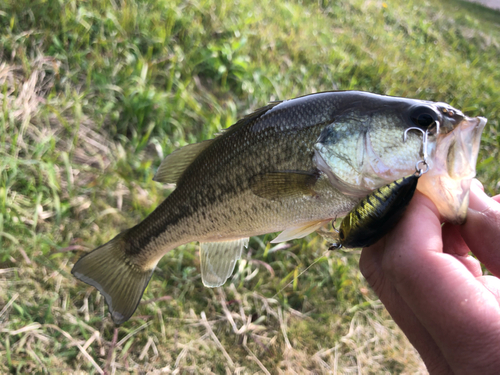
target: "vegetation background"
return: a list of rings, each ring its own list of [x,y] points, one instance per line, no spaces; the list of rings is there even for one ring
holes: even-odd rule
[[[478,175],[491,195],[500,193],[499,147],[500,143],[500,12],[457,0],[313,1],[211,0],[3,0],[0,9],[0,372],[29,372],[274,373],[425,373],[421,360],[363,280],[357,266],[359,252],[326,252],[326,243],[316,235],[271,248],[269,242],[273,234],[251,239],[248,252],[224,287],[212,290],[201,286],[196,243],[174,250],[161,261],[132,320],[115,329],[102,297],[93,289],[71,277],[71,266],[83,254],[144,218],[172,191],[151,180],[162,158],[180,146],[209,138],[267,102],[325,90],[364,90],[378,93],[447,102],[469,114],[488,117],[478,164]]]

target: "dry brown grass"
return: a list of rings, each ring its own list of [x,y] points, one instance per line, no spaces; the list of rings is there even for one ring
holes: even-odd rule
[[[142,306],[147,306],[148,318],[135,317],[127,328],[115,328],[106,313],[103,298],[91,288],[84,288],[77,298],[84,300],[79,309],[79,301],[71,298],[72,290],[83,288],[68,276],[72,264],[65,259],[59,272],[33,262],[18,261],[18,267],[0,270],[0,300],[3,307],[0,312],[1,351],[7,358],[0,366],[0,371],[9,371],[7,366],[18,367],[21,363],[23,371],[90,371],[113,374],[125,371],[155,373],[242,373],[318,374],[381,373],[426,373],[425,368],[418,355],[389,317],[379,302],[366,296],[370,306],[354,311],[343,311],[347,318],[339,317],[339,321],[323,329],[335,331],[338,336],[329,347],[308,347],[304,345],[302,332],[297,336],[292,332],[300,332],[304,323],[314,324],[313,317],[290,308],[283,308],[278,300],[265,297],[254,291],[237,289],[234,284],[216,289],[209,301],[210,309],[197,313],[192,309],[182,312],[183,318],[170,318],[164,315],[160,303],[173,303],[172,299],[167,296],[151,301],[143,301]],[[51,323],[30,322],[18,311],[36,308],[46,321],[50,315]],[[74,351],[71,361],[60,353]]]

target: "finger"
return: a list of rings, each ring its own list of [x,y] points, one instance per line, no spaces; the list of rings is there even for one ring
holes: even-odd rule
[[[473,209],[477,211],[483,211],[489,209],[493,205],[495,205],[496,201],[487,196],[482,185],[478,180],[474,179],[471,184],[469,198],[469,208]]]
[[[449,254],[463,256],[468,254],[470,250],[465,242],[462,237],[459,226],[454,225],[449,223],[445,223],[442,227],[443,251]]]
[[[485,287],[485,288],[489,290],[499,303],[500,303],[500,281],[497,277],[488,275],[478,278],[478,279]]]
[[[480,189],[483,191],[484,191],[484,187],[482,183],[476,178],[473,178],[471,184],[472,185],[470,186],[475,185]]]
[[[478,277],[482,275],[482,269],[479,261],[468,254],[470,250],[461,235],[460,226],[449,224],[451,223],[445,223],[442,227],[443,248],[443,252],[452,255],[466,267],[473,276]]]
[[[487,338],[500,346],[500,308],[496,299],[475,276],[471,274],[465,266],[453,256],[442,252],[441,227],[437,211],[432,203],[424,196],[417,193],[406,214],[395,229],[387,238],[385,254],[382,264],[383,270],[403,300],[430,334],[447,360],[455,364],[454,370],[471,368],[473,362],[471,356],[479,343],[470,338]]]
[[[443,246],[441,228],[441,223],[438,212],[434,204],[426,197],[418,192],[416,192],[405,214],[394,230],[387,237],[388,245],[386,251],[386,256],[382,265],[385,271],[390,275],[395,278],[394,282],[399,282],[399,279],[404,280],[408,274],[414,273],[415,269],[412,264],[412,260],[420,262],[421,256],[428,256],[428,252],[437,253],[442,253]]]
[[[484,188],[483,184],[477,179],[475,177],[472,181],[471,186],[475,184],[476,186],[484,192]],[[493,200],[500,203],[500,194],[497,195],[492,197]]]
[[[469,273],[474,277],[481,277],[483,274],[481,266],[481,263],[475,258],[473,256],[467,255],[462,256],[458,255],[453,255],[453,257],[463,265],[464,265]]]
[[[386,308],[393,319],[402,330],[409,340],[419,353],[430,373],[450,373],[451,371],[441,351],[430,334],[415,315],[411,309],[401,297],[389,279],[385,276],[381,266],[384,257],[385,237],[376,244],[362,250],[359,266],[361,272]]]
[[[460,229],[461,235],[470,249],[485,266],[489,270],[496,276],[500,276],[500,196],[497,196],[493,199],[487,196],[476,184],[472,184],[471,186],[469,207],[467,221]]]

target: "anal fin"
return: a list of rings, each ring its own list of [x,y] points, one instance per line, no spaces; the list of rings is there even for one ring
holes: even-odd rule
[[[200,242],[200,255],[201,273],[203,284],[207,287],[217,287],[223,285],[233,272],[237,260],[239,260],[241,256],[243,248],[248,246],[249,238],[243,238],[231,241],[211,242]]]

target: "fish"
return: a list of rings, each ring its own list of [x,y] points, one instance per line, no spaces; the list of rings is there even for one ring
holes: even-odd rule
[[[328,249],[333,250],[341,247],[350,248],[358,248],[370,246],[377,242],[391,230],[403,215],[412,198],[417,187],[417,184],[421,174],[417,172],[409,176],[397,180],[377,189],[359,202],[343,219],[338,230],[335,243]]]
[[[439,158],[447,158],[449,149],[456,148],[458,153],[465,147],[459,131],[452,133],[465,122],[472,128],[484,127],[486,119],[467,117],[458,110],[445,103],[387,96],[358,91],[332,91],[307,95],[289,100],[272,102],[244,117],[213,139],[185,146],[168,155],[161,163],[154,177],[155,181],[176,186],[169,196],[145,219],[79,259],[72,268],[72,274],[78,279],[96,288],[105,298],[113,321],[117,324],[127,321],[136,309],[158,262],[167,252],[183,244],[195,241],[200,243],[200,268],[203,284],[208,287],[222,286],[230,276],[250,237],[267,233],[282,232],[271,242],[281,242],[303,237],[323,227],[334,218],[344,216],[372,191],[412,173],[422,154],[422,138],[411,132],[403,143],[404,132],[412,126],[429,131],[430,156],[436,169],[445,162]],[[450,179],[449,172],[459,171],[459,164],[468,161],[457,157],[442,168]],[[462,205],[461,199],[469,199],[466,194],[453,194],[449,207]],[[428,183],[426,193],[432,197],[443,185]],[[455,134],[444,150],[436,141],[446,139],[448,133]],[[462,214],[449,210],[448,214],[453,217]],[[480,135],[480,131],[476,131],[468,137]]]

